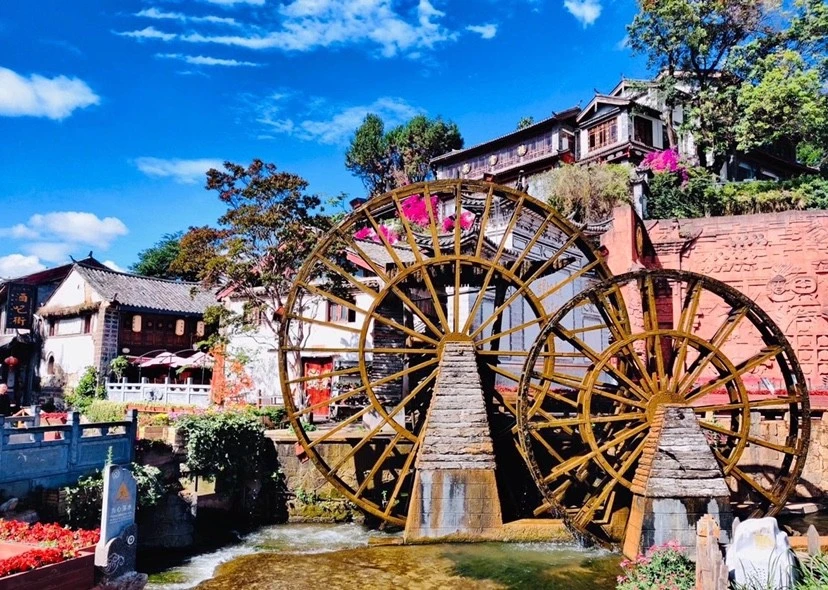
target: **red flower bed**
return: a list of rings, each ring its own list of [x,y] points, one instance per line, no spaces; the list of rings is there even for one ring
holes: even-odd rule
[[[100,537],[100,530],[73,530],[54,524],[37,523],[33,525],[17,521],[8,521],[0,519],[0,541],[36,545],[32,549],[16,556],[0,560],[0,577],[41,567],[47,565],[57,563],[77,556],[80,550],[96,544]]]

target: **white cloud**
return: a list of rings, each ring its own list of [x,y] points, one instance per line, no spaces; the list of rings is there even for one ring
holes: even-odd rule
[[[194,43],[210,43],[254,49],[280,49],[286,51],[307,51],[322,47],[331,47],[349,44],[368,43],[378,46],[383,57],[391,57],[401,53],[411,56],[418,54],[421,49],[431,49],[441,43],[456,39],[457,35],[438,23],[445,14],[433,6],[429,0],[419,0],[412,18],[400,14],[393,8],[393,0],[293,0],[280,6],[279,11],[283,18],[278,29],[250,35],[215,35],[196,32],[182,36],[181,40]]]
[[[223,161],[214,159],[164,159],[152,157],[140,157],[135,160],[136,167],[146,175],[159,178],[172,178],[177,182],[185,184],[193,184],[206,180],[206,171],[212,168],[221,168]]]
[[[156,29],[152,25],[141,30],[122,32],[116,32],[117,35],[122,36],[139,39],[139,40],[148,39],[157,39],[165,41],[170,41],[177,37],[177,35],[172,33],[165,33]]]
[[[5,278],[12,278],[22,276],[40,271],[45,270],[46,266],[41,263],[37,256],[28,256],[18,253],[15,253],[0,257],[0,277]]]
[[[495,24],[486,24],[482,25],[470,25],[466,27],[466,30],[476,33],[480,35],[482,39],[491,39],[495,37],[497,32],[498,26]]]
[[[195,56],[171,53],[165,54],[156,54],[156,57],[179,60],[189,64],[196,65],[216,66],[235,67],[245,66],[256,67],[261,64],[247,61],[241,61],[233,59],[225,59],[206,56]]]
[[[64,242],[34,242],[36,243],[25,244],[23,247],[26,252],[46,262],[58,264],[67,261],[74,248],[75,244]]]
[[[107,267],[118,272],[127,272],[124,268],[120,267],[117,263],[111,260],[106,260],[102,262],[102,264]]]
[[[205,0],[209,3],[219,5],[228,6],[232,6],[238,4],[247,4],[252,5],[261,6],[265,4],[265,0]]]
[[[34,215],[29,219],[28,226],[42,237],[53,238],[54,242],[61,241],[76,244],[90,245],[106,249],[114,239],[127,234],[128,230],[124,223],[116,217],[106,217],[102,219],[93,213],[72,211],[65,211]]]
[[[198,22],[234,26],[238,26],[241,24],[233,18],[227,17],[209,16],[192,16],[181,13],[173,12],[164,12],[153,7],[154,8],[145,9],[135,14],[135,16],[159,20],[170,20],[182,22]]]
[[[34,74],[26,78],[9,69],[0,67],[0,116],[24,116],[45,117],[55,120],[61,120],[71,115],[74,110],[98,104],[100,99],[85,82],[77,78],[69,78],[65,76],[50,78]]]
[[[8,228],[0,228],[0,237],[4,237],[16,239],[35,239],[39,237],[39,234],[24,224],[20,223]]]
[[[599,0],[564,0],[564,7],[582,24],[584,28],[594,23],[600,15],[602,10],[602,6]]]
[[[342,144],[346,142],[368,113],[375,113],[382,117],[386,124],[390,126],[396,125],[417,114],[421,111],[400,98],[382,97],[368,105],[346,107],[332,112],[317,102],[314,109],[304,115],[303,120],[295,121],[291,118],[282,118],[276,117],[282,108],[280,102],[287,95],[277,94],[271,97],[269,101],[260,106],[257,121],[265,125],[268,132],[292,135],[304,140],[315,141],[326,144]],[[327,111],[324,117],[322,111]]]

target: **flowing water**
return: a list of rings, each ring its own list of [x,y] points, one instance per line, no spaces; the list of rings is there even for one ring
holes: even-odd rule
[[[187,562],[152,575],[148,588],[152,590],[182,590],[196,587],[200,590],[261,590],[270,589],[309,590],[440,589],[444,588],[493,589],[608,590],[615,587],[619,557],[599,550],[589,550],[567,544],[505,544],[501,543],[403,546],[368,546],[368,538],[382,535],[353,524],[339,525],[289,524],[264,528],[246,537],[238,544],[190,558]]]

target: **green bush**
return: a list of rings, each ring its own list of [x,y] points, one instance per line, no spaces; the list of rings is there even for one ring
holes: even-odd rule
[[[117,422],[125,420],[127,409],[127,405],[123,403],[103,400],[94,399],[86,408],[82,413],[89,421],[94,423],[101,422]]]
[[[88,366],[79,380],[76,386],[67,391],[64,395],[64,400],[68,406],[77,411],[84,413],[94,400],[101,400],[106,399],[106,391],[105,386],[99,379],[98,371],[93,366]]]
[[[75,485],[65,487],[66,495],[66,516],[60,523],[73,528],[96,528],[100,526],[103,492],[103,474],[99,471],[92,475],[80,478]],[[145,466],[133,463],[130,468],[137,481],[137,489],[138,497],[136,505],[137,511],[156,505],[160,500],[165,491],[161,479],[160,469],[150,466]]]
[[[245,480],[260,477],[264,479],[270,476],[275,467],[266,461],[267,452],[273,445],[264,435],[264,428],[257,416],[250,412],[214,411],[201,414],[182,415],[176,422],[176,426],[185,432],[187,443],[187,466],[191,474],[217,480],[232,489],[241,485]]]
[[[287,414],[285,408],[281,406],[265,406],[267,407],[255,408],[251,411],[257,416],[266,418],[270,421],[270,425],[265,425],[271,428],[283,428],[287,418]]]
[[[647,217],[653,219],[662,218],[691,218],[707,216],[753,214],[808,209],[828,209],[828,179],[818,176],[805,176],[783,181],[751,181],[717,184],[713,176],[702,168],[688,168],[686,180],[680,173],[663,172],[655,174],[648,183],[649,193],[647,204]]]
[[[617,590],[693,590],[695,586],[695,564],[681,550],[677,543],[669,541],[666,545],[650,547],[644,555],[640,555],[634,560],[625,560],[620,563],[624,574],[618,578]]]

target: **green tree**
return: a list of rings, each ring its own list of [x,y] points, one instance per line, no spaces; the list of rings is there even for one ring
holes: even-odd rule
[[[151,247],[141,251],[138,255],[138,261],[130,267],[130,271],[144,276],[192,281],[197,279],[196,273],[189,271],[184,272],[173,269],[171,266],[178,256],[180,248],[180,241],[184,232],[166,233]]]
[[[439,117],[431,119],[423,115],[416,116],[405,123],[386,131],[382,119],[374,114],[368,114],[354,135],[346,153],[345,166],[351,173],[360,178],[370,195],[380,194],[395,187],[422,181],[431,177],[430,161],[435,157],[449,151],[463,147],[463,139],[456,124],[444,121]]]
[[[825,36],[828,29],[828,11],[821,0],[796,0],[792,3],[752,0],[640,0],[638,13],[628,28],[631,49],[647,56],[649,65],[658,72],[657,89],[661,92],[670,115],[667,119],[671,145],[675,145],[675,131],[672,127],[672,112],[680,106],[684,113],[680,131],[691,131],[696,142],[698,162],[716,171],[736,150],[771,144],[774,138],[746,132],[746,127],[758,122],[766,130],[772,127],[780,113],[771,113],[758,106],[764,97],[772,98],[777,105],[818,103],[823,90],[811,83],[813,76],[825,83]],[[796,72],[795,81],[786,88],[776,81],[786,73]],[[792,86],[805,84],[794,93]],[[809,97],[791,95],[809,93]],[[706,157],[713,154],[712,162]]]
[[[238,317],[219,314],[223,322],[240,324],[250,317],[258,317],[277,336],[279,322],[295,277],[306,257],[324,234],[333,228],[334,218],[327,213],[321,197],[307,192],[308,182],[298,175],[278,170],[276,165],[256,159],[246,166],[225,161],[223,171],[212,169],[207,172],[207,190],[215,191],[226,210],[215,227],[206,226],[192,228],[181,238],[179,255],[171,266],[176,270],[197,272],[199,280],[211,287],[229,287],[247,302],[245,313]],[[291,337],[298,350],[288,356],[292,371],[299,371],[301,361],[299,349],[309,334],[310,324],[295,322]],[[315,304],[312,298],[298,301],[293,313],[312,317],[314,312],[304,309]],[[342,260],[337,261],[343,268],[350,268],[343,252]],[[341,285],[325,286],[341,294]],[[318,276],[307,277],[308,282],[323,278],[320,270]]]

